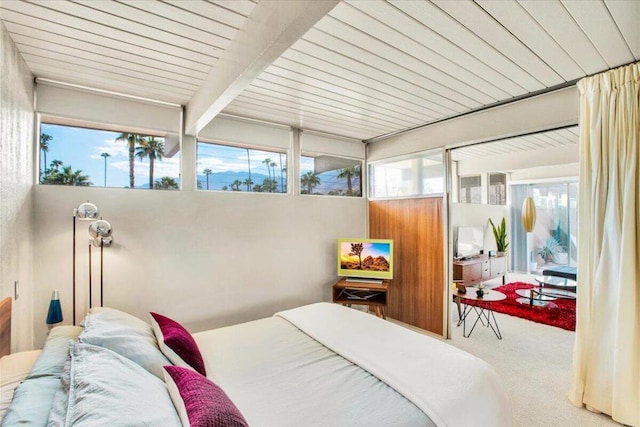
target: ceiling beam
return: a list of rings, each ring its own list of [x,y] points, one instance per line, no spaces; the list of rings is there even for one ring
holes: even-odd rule
[[[341,0],[324,0],[320,1],[308,0],[289,1],[285,0],[274,0],[257,3],[243,27],[213,67],[202,85],[191,99],[186,107],[185,134],[195,135],[202,129],[274,61],[331,10]]]

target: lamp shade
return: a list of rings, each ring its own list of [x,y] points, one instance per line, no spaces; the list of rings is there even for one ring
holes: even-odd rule
[[[96,205],[92,203],[88,202],[84,202],[77,207],[75,211],[75,214],[78,219],[87,220],[92,220],[98,218],[98,209]]]
[[[114,240],[112,235],[111,235],[107,237],[99,237],[93,238],[92,242],[93,246],[98,247],[108,247],[112,245]]]
[[[110,223],[108,221],[100,219],[92,223],[89,227],[89,233],[92,238],[96,238],[98,237],[105,238],[110,236],[112,232],[112,228]]]
[[[63,317],[61,307],[59,296],[59,290],[54,290],[52,294],[52,298],[51,299],[46,321],[48,325],[59,323],[63,321]]]
[[[528,232],[532,232],[535,225],[536,217],[536,208],[533,199],[530,197],[526,197],[523,203],[522,210],[522,221],[524,229]]]

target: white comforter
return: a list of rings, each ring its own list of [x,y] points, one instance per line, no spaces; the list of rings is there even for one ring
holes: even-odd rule
[[[403,396],[374,376],[321,344],[283,318],[275,316],[242,324],[197,333],[193,335],[204,358],[208,377],[221,386],[240,410],[251,427],[431,427],[435,426],[421,410]]]
[[[512,411],[510,398],[495,371],[485,362],[448,344],[361,312],[330,303],[319,303],[278,313],[277,316],[285,318],[307,334],[327,347],[371,373],[403,395],[418,407],[438,426],[462,427],[467,426],[512,426]]]

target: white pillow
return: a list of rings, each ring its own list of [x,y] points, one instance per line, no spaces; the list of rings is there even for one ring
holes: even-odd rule
[[[67,389],[67,393],[62,392],[57,394],[49,419],[49,425],[71,425],[75,426],[116,425],[182,426],[164,382],[130,360],[108,349],[92,345],[72,342],[70,346],[70,361],[65,367],[62,382],[62,390]]]
[[[85,329],[79,337],[79,342],[100,346],[111,350],[137,363],[159,378],[163,379],[164,375],[162,367],[171,363],[160,350],[154,334],[151,325],[127,313],[114,309],[102,307],[93,309],[84,321]]]

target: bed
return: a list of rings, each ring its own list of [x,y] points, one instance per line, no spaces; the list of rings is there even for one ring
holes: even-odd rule
[[[31,371],[19,386],[3,420],[3,425],[120,425],[319,426],[509,426],[513,424],[510,398],[496,372],[482,360],[442,342],[362,312],[335,304],[318,303],[277,313],[272,317],[238,325],[190,334],[178,323],[158,313],[152,313],[149,323],[111,308],[94,308],[83,322],[83,327],[62,326],[53,329]]]

